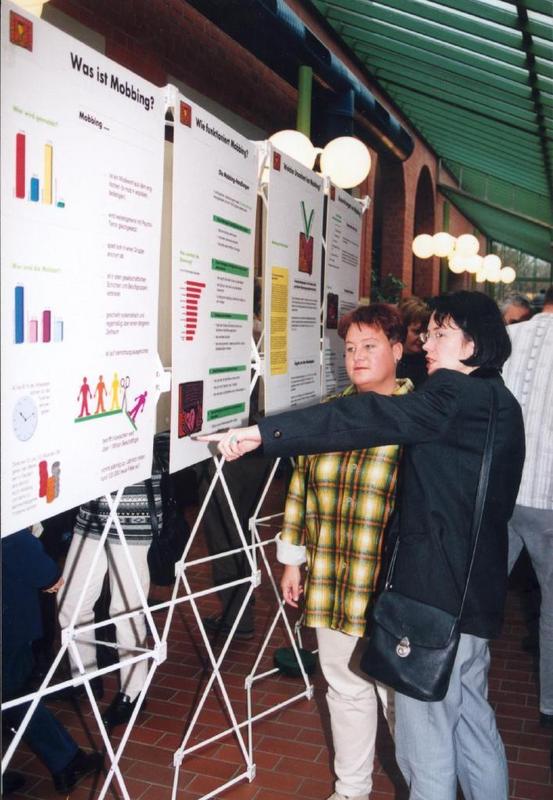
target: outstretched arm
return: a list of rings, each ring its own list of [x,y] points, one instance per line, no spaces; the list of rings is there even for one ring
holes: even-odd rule
[[[258,425],[244,427],[246,428],[230,429],[224,433],[218,433],[208,434],[196,437],[200,441],[217,443],[219,451],[228,461],[234,460],[258,448],[261,444],[261,436]]]

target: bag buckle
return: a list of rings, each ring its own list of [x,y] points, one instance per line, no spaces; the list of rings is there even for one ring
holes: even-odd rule
[[[400,641],[396,648],[396,654],[401,658],[405,658],[410,654],[411,650],[410,642],[407,637],[403,637]]]

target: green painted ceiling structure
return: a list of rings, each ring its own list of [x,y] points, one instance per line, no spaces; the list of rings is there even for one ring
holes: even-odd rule
[[[311,0],[313,5],[442,161],[442,165],[458,180],[455,190],[441,182],[440,190],[488,237],[550,262],[553,256],[553,0],[318,0]]]

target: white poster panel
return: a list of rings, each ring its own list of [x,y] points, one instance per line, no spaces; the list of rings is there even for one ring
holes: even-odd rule
[[[255,223],[257,195],[257,152],[254,144],[196,104],[179,95],[175,99],[172,228],[172,335],[171,472],[198,462],[210,456],[208,446],[191,438],[195,433],[213,431],[243,424],[248,419],[253,309]]]
[[[344,344],[337,334],[338,321],[345,314],[357,307],[359,300],[360,265],[362,221],[364,205],[343,190],[330,184],[327,201],[326,218],[326,250],[324,284],[324,354],[323,389],[325,395],[337,392],[346,387],[349,383],[344,360]]]
[[[264,322],[265,360],[265,412],[270,413],[317,402],[321,395],[320,335],[321,315],[321,258],[324,194],[322,178],[283,153],[273,149],[269,153],[270,165],[268,191],[268,206],[265,230]]]
[[[1,76],[2,144],[2,232],[1,255],[2,293],[2,535],[11,532],[150,475],[155,415],[155,390],[158,270],[160,237],[164,110],[163,91],[46,23],[6,2],[2,3]]]

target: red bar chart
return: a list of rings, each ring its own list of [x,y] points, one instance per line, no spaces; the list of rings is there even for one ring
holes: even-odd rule
[[[181,294],[182,300],[184,327],[184,332],[183,339],[186,341],[194,341],[197,329],[199,303],[201,295],[206,285],[205,283],[191,280],[186,280]]]
[[[65,207],[65,201],[58,196],[57,185],[54,175],[54,145],[50,142],[46,142],[41,149],[41,157],[32,164],[34,171],[30,174],[30,166],[31,160],[27,151],[27,134],[21,131],[16,134],[15,149],[15,182],[14,193],[16,198],[34,203],[41,203],[45,205],[54,205],[59,208]]]

